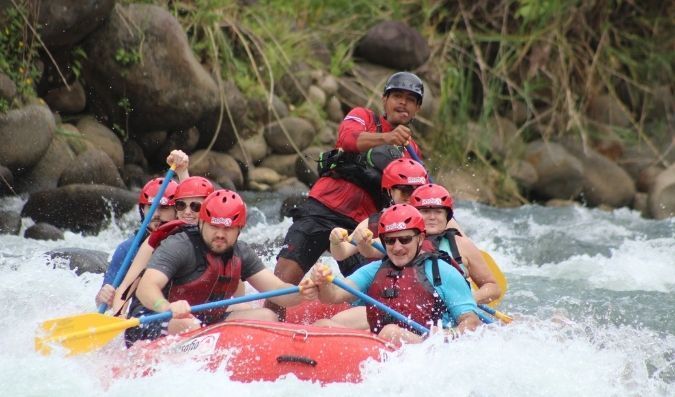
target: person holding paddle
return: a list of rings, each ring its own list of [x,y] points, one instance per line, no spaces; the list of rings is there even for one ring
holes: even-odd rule
[[[385,210],[378,223],[379,235],[385,246],[387,257],[381,261],[373,262],[360,268],[343,282],[417,323],[435,326],[440,319],[446,325],[456,327],[451,333],[454,337],[468,330],[475,330],[481,321],[476,314],[478,310],[467,282],[455,267],[432,253],[425,252],[422,248],[425,238],[425,226],[423,217],[416,208],[407,204],[397,204]],[[397,343],[403,342],[416,343],[424,340],[418,330],[386,314],[371,304],[367,304],[366,309],[368,324],[371,331],[384,339]],[[337,303],[354,301],[356,297],[346,290],[341,289],[331,282],[333,277],[331,269],[324,264],[316,264],[312,272],[312,280],[318,288],[320,300],[325,303]],[[330,326],[330,320],[319,320],[315,325]]]
[[[297,284],[329,246],[329,235],[335,227],[354,230],[359,222],[382,208],[382,203],[378,196],[381,191],[379,181],[372,183],[382,172],[366,162],[368,150],[385,145],[408,145],[419,153],[419,149],[412,138],[412,132],[409,126],[420,108],[424,93],[423,82],[415,75],[408,72],[398,72],[389,77],[385,85],[382,96],[383,116],[378,115],[372,110],[362,107],[353,108],[340,124],[335,150],[329,152],[326,161],[320,160],[320,177],[310,189],[308,200],[293,213],[293,223],[287,233],[274,270],[275,274],[285,281]],[[273,308],[283,317],[283,310],[268,302],[267,306]]]
[[[480,251],[473,241],[463,235],[454,228],[446,228],[453,216],[453,200],[451,195],[443,186],[436,184],[426,184],[417,188],[412,194],[410,201],[411,205],[418,209],[424,218],[427,235],[427,242],[431,245],[424,248],[428,251],[441,251],[449,255],[459,264],[464,266],[464,275],[475,283],[478,289],[472,292],[477,303],[489,303],[500,296],[501,290]]]
[[[249,246],[237,239],[246,222],[247,207],[238,193],[228,190],[217,190],[208,196],[201,205],[197,224],[190,227],[175,229],[175,233],[165,237],[154,252],[140,281],[130,308],[130,314],[134,317],[140,317],[153,312],[172,311],[172,318],[167,322],[154,322],[125,330],[125,340],[128,346],[141,339],[154,339],[158,337],[187,331],[225,320],[250,319],[277,321],[277,315],[269,309],[261,308],[227,311],[225,307],[206,311],[195,315],[190,314],[191,306],[224,299],[233,296],[241,281],[248,281],[257,291],[269,291],[293,286],[276,277],[261,261]],[[307,279],[300,287],[301,293],[271,298],[275,303],[284,306],[290,306],[300,303],[303,298],[315,299],[317,295],[316,287]]]
[[[121,266],[123,261],[133,242],[135,236],[132,236],[117,246],[114,252],[104,276],[103,284],[95,298],[96,305],[106,304],[108,307],[112,306],[115,290],[112,284],[115,277]],[[155,230],[161,225],[175,219],[176,216],[174,208],[174,196],[178,184],[172,180],[164,191],[160,203],[160,207],[153,213],[146,230],[146,235]],[[142,223],[151,205],[153,198],[157,195],[164,180],[163,178],[156,178],[151,180],[141,189],[138,202],[140,218]],[[187,154],[180,150],[173,150],[168,156],[166,160],[169,165],[175,165],[175,171],[179,180],[184,180],[189,177],[187,169],[189,162]]]
[[[173,208],[175,209],[174,217],[168,222],[153,230],[151,234],[145,238],[115,294],[112,307],[113,313],[120,314],[124,311],[126,304],[133,295],[137,281],[145,268],[156,246],[150,243],[151,237],[155,235],[154,240],[159,240],[160,236],[164,236],[176,227],[185,224],[196,224],[201,204],[208,195],[214,191],[213,184],[207,179],[196,175],[182,180],[175,189],[174,200],[175,204]]]

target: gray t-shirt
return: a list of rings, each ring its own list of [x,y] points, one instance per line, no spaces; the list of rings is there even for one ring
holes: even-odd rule
[[[147,266],[148,269],[154,269],[159,271],[166,275],[170,280],[174,280],[180,283],[188,282],[199,277],[204,272],[198,270],[198,261],[196,255],[196,251],[186,232],[181,232],[167,237],[154,252]],[[241,274],[241,280],[246,281],[247,278],[265,269],[265,266],[252,249],[244,242],[238,241],[235,245],[234,254],[240,257],[242,265]]]

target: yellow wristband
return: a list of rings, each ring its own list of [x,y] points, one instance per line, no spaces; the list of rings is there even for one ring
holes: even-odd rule
[[[166,303],[170,303],[164,298],[159,298],[161,299],[157,299],[153,305],[153,310],[158,311],[162,304]]]

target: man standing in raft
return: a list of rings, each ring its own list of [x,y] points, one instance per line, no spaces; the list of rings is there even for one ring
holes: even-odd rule
[[[436,255],[422,251],[421,247],[425,240],[425,224],[422,215],[413,206],[406,204],[397,204],[385,210],[380,219],[378,226],[379,235],[386,248],[387,256],[382,261],[372,262],[360,268],[345,280],[347,284],[422,325],[433,326],[441,319],[444,326],[456,327],[449,331],[454,337],[468,330],[473,331],[482,323],[475,313],[478,309],[467,282],[456,268]],[[367,319],[371,331],[384,339],[394,342],[418,343],[423,339],[417,331],[371,305],[366,305]],[[332,271],[327,265],[316,264],[312,273],[312,280],[319,288],[319,299],[325,303],[351,302],[357,300],[355,296],[331,283]],[[319,320],[316,325],[331,326],[331,320]]]
[[[409,145],[419,154],[419,149],[413,139],[409,125],[421,107],[424,90],[422,81],[414,74],[407,72],[398,72],[389,77],[383,90],[382,101],[384,115],[380,116],[368,108],[359,107],[352,109],[339,126],[336,148],[324,165],[325,170],[310,190],[308,199],[293,215],[293,222],[286,235],[274,272],[280,279],[296,285],[329,247],[329,237],[331,230],[337,227],[353,231],[359,222],[381,209],[382,205],[377,196],[380,191],[380,181],[364,181],[360,176],[371,175],[374,167],[367,170],[363,160],[368,150],[385,145],[405,146]],[[282,309],[268,302],[268,306],[283,314]],[[383,167],[375,171],[375,176],[380,176]],[[403,150],[403,157],[409,155]],[[348,269],[341,269],[347,275]],[[399,150],[396,158],[402,155]]]
[[[230,298],[236,290],[240,280],[247,281],[260,292],[290,287],[267,269],[249,246],[237,239],[246,222],[246,205],[237,193],[229,190],[219,190],[210,194],[201,205],[198,224],[187,228],[176,228],[177,233],[168,235],[154,252],[139,283],[130,312],[134,317],[170,310],[173,314],[172,319],[164,323],[150,323],[126,330],[125,339],[128,346],[140,339],[155,339],[161,336],[179,333],[195,329],[202,325],[207,325],[226,320],[249,319],[276,321],[278,316],[270,310],[262,308],[240,310],[228,312],[226,308],[215,309],[193,315],[190,312],[190,306]],[[309,280],[301,284],[302,293],[271,298],[277,305],[290,306],[300,303],[303,298],[316,299],[316,289]]]

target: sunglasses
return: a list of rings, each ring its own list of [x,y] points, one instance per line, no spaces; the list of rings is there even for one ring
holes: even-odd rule
[[[408,195],[412,195],[417,186],[407,185],[395,185],[391,188],[401,191],[404,194],[410,196]]]
[[[186,202],[182,201],[176,201],[175,204],[175,209],[178,211],[183,211],[187,208],[188,204]],[[189,205],[191,211],[196,213],[200,211],[202,203],[198,202],[191,202]]]
[[[413,235],[402,236],[392,237],[381,237],[381,241],[386,245],[394,245],[397,240],[400,244],[405,245],[411,243],[414,237],[415,237],[419,234],[415,234]]]

